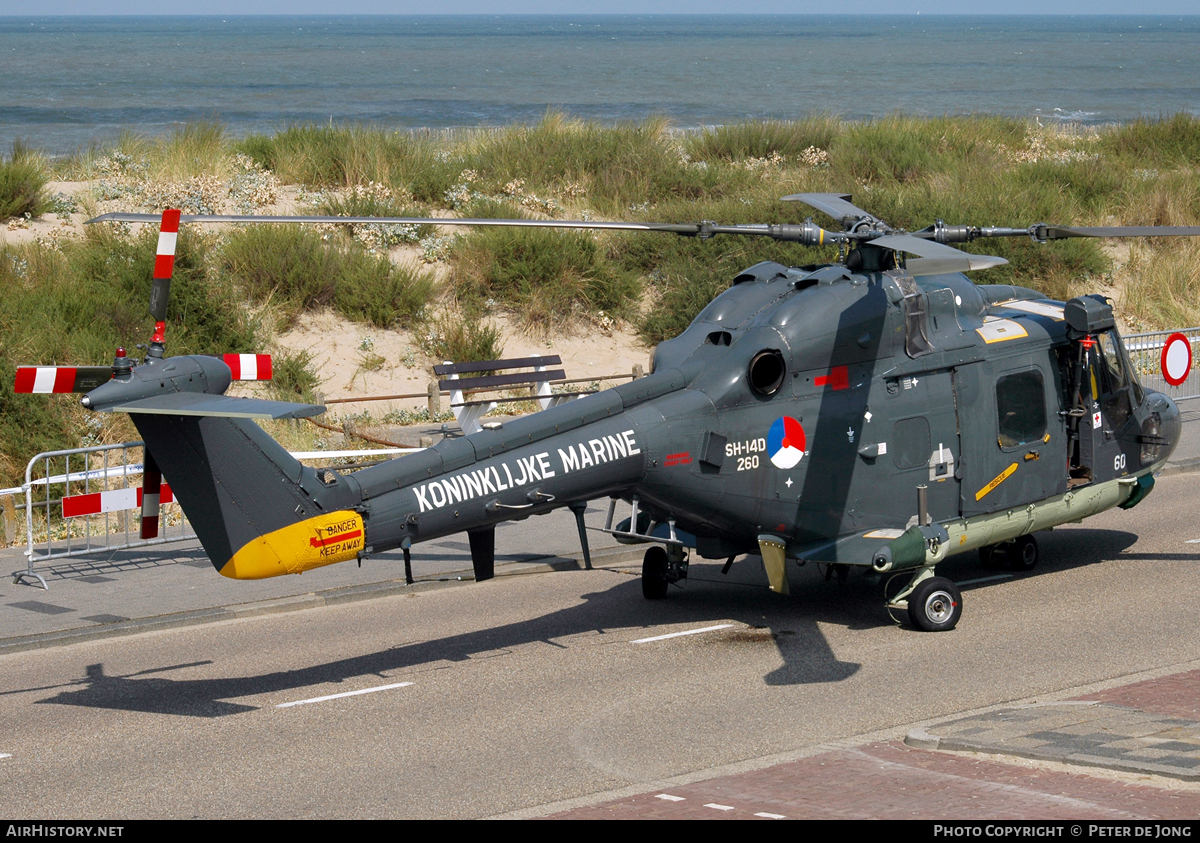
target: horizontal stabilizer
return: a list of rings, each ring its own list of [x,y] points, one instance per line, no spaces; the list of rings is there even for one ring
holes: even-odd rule
[[[172,393],[138,399],[101,408],[102,411],[166,415],[238,418],[303,418],[317,415],[326,411],[324,406],[196,393]]]

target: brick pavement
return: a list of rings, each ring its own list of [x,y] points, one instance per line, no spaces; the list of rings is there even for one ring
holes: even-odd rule
[[[998,759],[993,755],[963,754],[914,748],[895,740],[836,750],[759,770],[654,790],[627,798],[550,814],[548,819],[847,819],[1002,820],[1133,820],[1138,819],[1183,820],[1200,818],[1200,787],[1169,782],[1144,771],[1137,777],[1116,778],[1103,771]],[[1190,717],[1200,703],[1197,687],[1200,670],[1153,679],[1080,697],[1103,705],[1074,707],[1077,712],[1119,709],[1130,716],[1107,720],[1107,728],[1144,728],[1144,715],[1173,718],[1200,728]],[[1039,708],[1061,723],[1066,705],[1004,710],[1036,713]],[[1027,717],[1028,732],[1045,731],[1046,720]],[[1004,755],[1004,745],[987,746],[989,753]],[[935,724],[922,730],[935,735],[943,724]],[[967,717],[945,722],[962,724]]]

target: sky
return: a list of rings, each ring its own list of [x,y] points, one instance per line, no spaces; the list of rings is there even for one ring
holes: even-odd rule
[[[440,0],[434,5],[425,0],[233,0],[186,0],[170,4],[159,0],[40,0],[35,5],[21,0],[0,0],[0,15],[19,16],[69,15],[170,14],[211,15],[272,14],[426,14],[435,5],[437,14],[716,14],[720,13],[759,14],[1017,14],[1021,15],[1054,14],[1144,15],[1149,14],[1194,15],[1200,13],[1196,0],[1150,0],[1144,4],[1132,4],[1125,0],[999,0],[989,9],[959,0],[842,0],[835,4],[825,0],[621,0]]]

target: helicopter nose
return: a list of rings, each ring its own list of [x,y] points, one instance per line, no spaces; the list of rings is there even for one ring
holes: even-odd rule
[[[1180,440],[1182,431],[1182,423],[1179,409],[1176,403],[1169,397],[1161,393],[1152,393],[1150,397],[1150,411],[1158,417],[1158,430],[1157,437],[1164,442],[1155,462],[1164,462],[1170,458]],[[1143,423],[1144,429],[1147,423]]]

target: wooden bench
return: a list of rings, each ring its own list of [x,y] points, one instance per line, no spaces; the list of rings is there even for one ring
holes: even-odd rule
[[[447,361],[434,367],[434,373],[442,379],[438,383],[439,391],[450,392],[450,406],[463,432],[470,435],[483,429],[479,420],[502,403],[536,400],[543,410],[585,394],[590,394],[596,390],[554,393],[551,384],[566,381],[565,370],[547,368],[562,365],[559,355],[535,356],[531,357],[457,363]],[[532,396],[470,400],[477,392],[530,388],[535,392]],[[461,376],[488,371],[493,374],[471,377]],[[509,370],[530,368],[534,371],[513,372]]]

